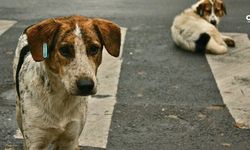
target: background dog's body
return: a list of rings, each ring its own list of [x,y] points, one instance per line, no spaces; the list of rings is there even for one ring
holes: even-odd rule
[[[186,9],[179,15],[175,17],[171,30],[173,40],[177,46],[186,50],[192,51],[205,52],[216,54],[223,54],[227,52],[227,46],[234,46],[234,41],[229,37],[224,36],[220,33],[216,27],[218,24],[220,19],[226,12],[224,4],[219,0],[200,0],[190,8]]]
[[[87,105],[86,96],[95,94],[96,90],[96,77],[97,69],[101,62],[102,48],[105,47],[111,55],[116,57],[119,55],[120,41],[120,28],[115,24],[109,21],[100,19],[91,19],[79,16],[72,16],[72,17],[49,19],[45,20],[26,29],[19,41],[16,51],[13,67],[14,78],[16,83],[17,95],[16,114],[17,112],[17,121],[23,135],[26,149],[33,150],[47,149],[48,145],[54,143],[54,149],[61,149],[74,150],[78,148],[78,139],[82,131],[86,118]],[[48,44],[48,58],[44,58],[42,46],[44,43]]]

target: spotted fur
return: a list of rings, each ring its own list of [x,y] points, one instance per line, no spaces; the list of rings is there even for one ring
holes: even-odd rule
[[[92,19],[80,16],[71,16],[44,20],[28,28],[19,39],[15,54],[13,66],[14,78],[18,95],[16,107],[17,119],[18,125],[22,132],[24,139],[24,147],[28,150],[38,150],[47,149],[49,144],[54,144],[54,149],[62,149],[73,150],[78,149],[78,139],[86,120],[87,102],[87,97],[96,93],[96,89],[97,82],[96,75],[98,67],[101,63],[103,45],[111,55],[117,57],[119,54],[121,34],[119,26],[109,21],[102,19]],[[49,58],[42,58],[42,47],[43,43],[47,43],[49,52]]]

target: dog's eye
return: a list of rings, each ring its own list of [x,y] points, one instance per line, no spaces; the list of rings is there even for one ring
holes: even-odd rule
[[[99,52],[100,48],[100,46],[96,45],[91,45],[88,50],[88,54],[91,55],[95,55]]]
[[[64,46],[60,48],[60,52],[62,56],[67,57],[72,57],[71,51],[71,47],[69,46]]]
[[[211,14],[212,10],[211,9],[207,9],[206,12],[209,14]]]
[[[216,8],[215,11],[215,13],[219,13],[220,11],[221,10]]]

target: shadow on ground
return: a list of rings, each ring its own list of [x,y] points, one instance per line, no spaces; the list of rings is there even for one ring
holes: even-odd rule
[[[17,144],[13,145],[9,144],[5,146],[4,150],[23,150],[23,143],[22,145],[23,140],[19,139],[18,140],[17,139],[15,143]],[[103,148],[94,147],[84,146],[80,146],[80,150],[106,150]],[[51,150],[54,148],[50,147],[49,150]]]

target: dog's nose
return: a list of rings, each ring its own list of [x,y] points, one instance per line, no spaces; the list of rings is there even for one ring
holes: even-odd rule
[[[217,22],[215,21],[217,20],[211,20],[210,23],[214,25],[215,27]]]
[[[80,92],[80,95],[86,96],[89,95],[94,94],[93,90],[94,88],[94,84],[93,80],[89,79],[81,79],[77,81],[77,86]]]

